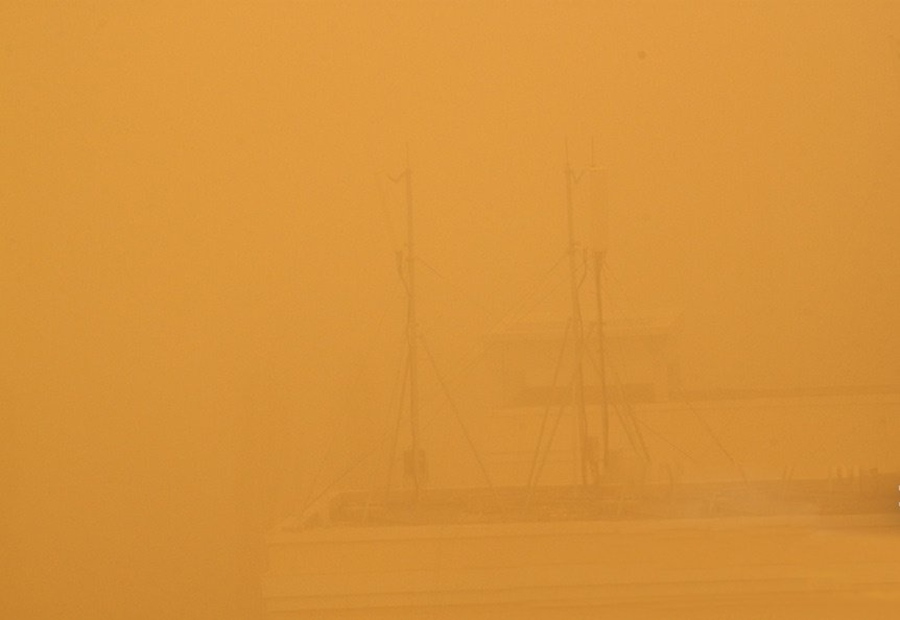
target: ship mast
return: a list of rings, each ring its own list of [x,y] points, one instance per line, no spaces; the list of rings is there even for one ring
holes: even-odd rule
[[[605,207],[602,203],[591,205],[594,209],[593,216],[593,234],[594,238],[593,249],[593,255],[597,316],[598,352],[597,366],[600,391],[602,445],[601,453],[602,457],[602,471],[607,473],[609,466],[609,403],[606,378],[604,328],[604,317],[602,291],[602,272],[605,255],[605,243],[602,237],[604,233],[602,221],[603,215],[599,210]],[[594,178],[590,180],[594,185],[591,189],[595,191],[605,192],[606,187],[596,187],[605,180],[599,177],[600,169],[596,166],[594,144],[593,138],[591,144],[591,158],[590,169]],[[591,196],[595,200],[606,194]]]
[[[418,499],[422,482],[422,470],[424,466],[424,456],[421,452],[419,432],[419,392],[417,355],[418,327],[416,311],[415,264],[414,226],[414,213],[412,196],[411,171],[409,160],[409,149],[407,144],[406,155],[406,167],[402,175],[404,179],[407,208],[407,252],[406,261],[407,315],[407,328],[409,387],[411,449],[407,458],[407,470],[412,477],[414,499]]]
[[[406,324],[407,352],[406,378],[408,382],[409,393],[408,397],[411,445],[409,450],[405,451],[403,459],[405,475],[411,479],[413,488],[413,501],[417,503],[424,481],[426,469],[425,456],[420,446],[420,438],[418,360],[418,342],[419,338],[416,305],[416,287],[414,217],[409,149],[407,144],[404,170],[398,176],[388,175],[394,183],[404,182],[407,213],[407,232],[406,253],[404,258],[402,251],[397,253],[397,267],[407,295],[407,320]],[[390,473],[387,480],[390,487]],[[400,422],[398,417],[398,431]]]
[[[436,376],[465,439],[472,451],[479,468],[489,487],[494,490],[488,471],[473,441],[430,350],[426,339],[419,333],[416,302],[416,261],[414,227],[414,216],[409,149],[407,144],[406,155],[406,167],[398,177],[389,176],[396,183],[404,180],[407,211],[407,232],[406,257],[398,253],[398,268],[407,293],[407,373],[409,393],[411,447],[404,454],[404,467],[406,476],[411,480],[413,489],[412,502],[417,505],[428,477],[428,465],[425,452],[421,447],[420,426],[419,379],[418,351],[420,345]],[[398,417],[397,427],[399,430],[401,417]],[[387,486],[390,487],[390,472]],[[403,399],[401,395],[401,412]]]
[[[574,385],[582,485],[599,483],[599,474],[594,440],[589,434],[584,391],[584,334],[579,291],[582,279],[578,273],[578,249],[575,232],[573,196],[573,184],[576,180],[570,161],[566,143],[566,198],[569,250],[569,259],[571,286],[572,320],[572,328],[574,336],[575,385]]]

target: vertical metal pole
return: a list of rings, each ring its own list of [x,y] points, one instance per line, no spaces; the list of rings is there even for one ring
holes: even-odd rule
[[[418,398],[417,349],[417,327],[415,285],[415,258],[413,204],[412,197],[411,174],[409,159],[409,148],[407,144],[406,155],[405,183],[407,207],[407,269],[408,303],[407,330],[410,391],[411,457],[412,474],[415,500],[418,499],[421,484],[419,466],[419,421]]]
[[[597,249],[594,253],[594,263],[597,312],[598,354],[599,379],[601,392],[601,406],[602,456],[603,472],[607,472],[609,464],[609,424],[608,397],[605,368],[605,348],[603,322],[603,310],[601,280],[604,252]]]
[[[566,198],[569,244],[569,261],[571,281],[572,315],[572,323],[574,339],[575,383],[575,395],[577,411],[577,426],[579,443],[582,483],[587,485],[589,481],[589,456],[591,451],[588,442],[588,434],[584,392],[583,358],[584,354],[583,343],[584,337],[579,294],[579,288],[577,264],[577,247],[575,239],[574,221],[573,190],[573,173],[570,163],[567,142],[566,145]]]
[[[604,318],[602,298],[602,267],[605,254],[605,250],[601,248],[595,249],[594,255],[595,289],[596,293],[597,313],[598,353],[598,363],[601,405],[602,459],[602,473],[608,472],[609,462],[609,404],[606,377],[605,364]],[[595,169],[595,142],[592,136],[591,143],[591,168]],[[595,213],[595,217],[602,217],[601,213]],[[598,229],[594,234],[601,234]]]

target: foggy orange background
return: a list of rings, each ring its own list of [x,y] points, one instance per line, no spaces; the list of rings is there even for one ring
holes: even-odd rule
[[[896,241],[900,236],[900,6],[896,3],[384,3],[380,2],[58,3],[6,2],[0,8],[0,325],[3,510],[6,618],[246,618],[259,611],[255,575],[261,531],[303,496],[338,411],[361,408],[368,398],[354,378],[378,385],[391,338],[402,329],[403,297],[393,260],[401,243],[402,193],[383,176],[403,169],[406,143],[411,151],[420,254],[441,275],[422,275],[421,320],[443,358],[458,360],[565,248],[564,143],[576,165],[587,165],[593,137],[597,160],[610,167],[610,271],[622,285],[611,310],[677,308],[683,314],[682,373],[687,389],[896,386],[900,375],[900,269]],[[377,179],[395,228],[392,240]]]

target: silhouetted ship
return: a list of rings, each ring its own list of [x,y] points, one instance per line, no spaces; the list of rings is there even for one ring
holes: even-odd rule
[[[883,601],[900,600],[900,548],[896,539],[874,535],[898,532],[898,475],[878,470],[896,465],[898,393],[761,394],[694,402],[676,396],[677,370],[671,348],[674,318],[615,323],[605,320],[601,287],[605,251],[603,170],[593,166],[578,174],[566,165],[571,311],[567,323],[536,320],[507,324],[489,337],[486,350],[499,379],[493,416],[473,433],[449,400],[459,431],[457,440],[472,454],[464,474],[436,483],[428,467],[442,458],[455,463],[445,468],[459,474],[459,447],[423,449],[419,423],[418,359],[434,362],[417,330],[414,244],[410,170],[404,172],[408,213],[407,249],[400,265],[408,297],[405,400],[408,448],[389,458],[386,489],[328,490],[269,534],[264,593],[270,618],[543,618],[608,617],[622,618],[825,617],[842,611],[881,613]],[[702,431],[725,465],[716,469],[690,467],[691,453],[678,442],[698,443],[686,420]],[[577,241],[574,193],[578,184],[588,186],[590,234]],[[607,363],[610,342],[637,373],[627,381],[609,381]],[[583,320],[583,283],[593,274],[595,320]],[[836,466],[826,456],[836,450],[859,466]],[[790,463],[800,460],[813,475],[796,476]]]

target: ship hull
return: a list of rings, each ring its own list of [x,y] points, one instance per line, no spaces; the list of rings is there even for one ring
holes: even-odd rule
[[[633,618],[763,618],[895,617],[885,614],[900,607],[900,513],[857,515],[777,515],[756,517],[656,518],[611,520],[388,526],[341,526],[294,530],[282,527],[269,538],[269,569],[263,581],[269,619],[316,618],[583,618],[594,617]]]

